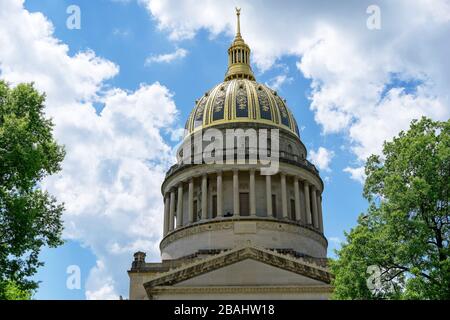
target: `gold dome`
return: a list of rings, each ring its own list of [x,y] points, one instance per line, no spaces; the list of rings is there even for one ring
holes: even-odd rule
[[[262,84],[256,82],[253,72],[250,65],[250,49],[243,39],[240,32],[240,9],[236,9],[237,17],[237,32],[235,38],[228,51],[228,69],[225,76],[225,81],[217,85],[198,100],[186,123],[185,128],[188,134],[201,129],[226,123],[234,124],[235,128],[237,123],[259,123],[278,127],[290,131],[299,138],[299,133],[297,124],[292,114],[286,105],[285,100],[279,97],[277,92]]]
[[[292,114],[286,105],[284,100],[278,96],[277,92],[264,85],[248,79],[234,79],[223,82],[217,85],[198,100],[186,123],[186,129],[188,134],[201,129],[226,123],[234,124],[237,123],[260,123],[278,127],[289,131],[299,137],[299,133],[297,124]]]

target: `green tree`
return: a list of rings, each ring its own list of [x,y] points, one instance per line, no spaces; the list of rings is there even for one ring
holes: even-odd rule
[[[436,122],[423,117],[420,121],[412,121],[409,131],[401,133],[390,142],[385,142],[382,157],[372,155],[366,163],[365,172],[367,177],[364,188],[364,197],[370,202],[367,214],[359,216],[357,226],[346,234],[346,241],[336,253],[337,259],[331,262],[331,269],[335,277],[333,281],[335,288],[333,296],[337,299],[450,299],[449,213],[450,163],[450,120],[445,122]],[[369,265],[379,269],[377,274],[371,273]],[[368,283],[372,285],[369,291]]]
[[[44,107],[45,95],[39,94],[32,84],[21,84],[11,89],[6,82],[0,81],[0,299],[19,298],[29,298],[38,285],[31,277],[43,263],[39,261],[39,252],[43,246],[55,247],[61,244],[62,223],[61,218],[63,207],[55,198],[39,188],[43,178],[60,170],[60,164],[65,155],[63,147],[58,145],[52,136],[53,126],[51,121],[44,116]]]
[[[2,299],[9,300],[30,300],[32,296],[32,291],[28,289],[22,290],[24,289],[20,289],[16,283],[12,281],[11,281],[4,283],[4,291],[2,295]]]

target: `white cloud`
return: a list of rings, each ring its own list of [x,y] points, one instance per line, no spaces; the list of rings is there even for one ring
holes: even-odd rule
[[[281,74],[274,77],[267,83],[265,84],[272,88],[276,90],[280,90],[281,87],[285,84],[291,83],[293,80],[293,78],[288,76],[287,74]]]
[[[450,42],[450,2],[446,0],[401,0],[395,1],[381,0],[377,2],[381,9],[381,30],[368,30],[366,26],[367,15],[366,10],[372,1],[285,1],[281,4],[275,1],[254,2],[249,0],[234,1],[194,0],[181,1],[169,0],[140,0],[159,24],[160,29],[168,32],[171,39],[177,41],[194,37],[199,30],[207,29],[213,37],[222,32],[232,36],[235,28],[234,6],[242,7],[241,20],[243,36],[252,49],[252,56],[258,68],[263,71],[276,65],[281,57],[290,55],[298,57],[297,69],[311,81],[311,108],[314,112],[316,122],[321,125],[325,134],[336,133],[343,134],[349,138],[350,149],[362,165],[369,154],[380,153],[382,142],[408,127],[411,120],[423,115],[436,119],[448,119],[450,115],[450,101],[448,90],[450,79]]]
[[[130,36],[131,33],[130,30],[126,29],[116,28],[114,28],[112,32],[113,35],[119,37],[125,38],[129,36]]]
[[[351,167],[347,167],[342,171],[349,173],[351,178],[352,179],[362,184],[364,183],[366,177],[365,174],[364,167],[357,167],[353,168]]]
[[[182,48],[177,48],[175,52],[170,53],[157,55],[148,56],[145,62],[146,65],[149,65],[153,63],[168,63],[184,58],[188,53],[188,51]]]
[[[34,81],[37,88],[47,94],[46,113],[53,118],[57,140],[66,146],[67,155],[62,165],[62,172],[44,181],[44,187],[66,204],[66,211],[63,216],[65,226],[64,237],[77,240],[92,249],[98,260],[96,266],[90,271],[86,285],[86,298],[117,298],[119,294],[126,295],[128,288],[128,278],[126,272],[132,260],[132,253],[138,250],[146,251],[151,259],[159,258],[158,242],[161,236],[161,223],[163,208],[160,186],[167,168],[174,160],[172,149],[162,137],[162,133],[174,126],[177,112],[170,90],[158,83],[143,84],[134,92],[109,87],[104,83],[119,72],[118,66],[90,51],[69,55],[68,47],[54,37],[52,24],[40,13],[30,13],[23,8],[23,0],[2,0],[0,5],[0,76],[13,84]],[[93,104],[103,104],[103,109],[99,114]]]
[[[311,149],[308,156],[311,162],[319,168],[319,170],[327,171],[331,171],[331,170],[329,166],[333,157],[334,157],[334,152],[323,147],[318,147],[320,148],[316,151]]]
[[[119,295],[114,287],[114,279],[110,276],[108,271],[103,261],[98,260],[95,267],[90,270],[89,275],[90,283],[87,285],[89,286],[86,290],[86,299],[91,300],[118,300]]]

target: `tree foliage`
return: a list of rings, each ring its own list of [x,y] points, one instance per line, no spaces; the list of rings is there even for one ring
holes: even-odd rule
[[[32,84],[21,84],[14,88],[10,88],[5,82],[0,81],[0,299],[29,297],[31,292],[37,288],[37,283],[29,279],[43,263],[39,261],[39,251],[44,246],[55,247],[62,243],[61,237],[62,229],[61,215],[63,211],[63,205],[58,203],[55,198],[39,188],[42,180],[47,176],[60,171],[60,164],[65,155],[63,147],[58,145],[52,136],[53,126],[51,121],[44,116],[44,106],[45,96],[36,91]]]
[[[450,299],[449,212],[450,164],[450,120],[445,122],[436,122],[423,117],[420,121],[412,121],[409,131],[401,133],[390,142],[385,142],[382,157],[372,155],[366,163],[365,172],[367,177],[364,188],[364,196],[369,202],[368,212],[358,218],[357,226],[346,234],[346,241],[336,253],[337,259],[331,262],[331,269],[335,276],[333,283],[335,287],[334,298],[341,299]],[[370,266],[379,267],[379,276],[371,279]],[[378,285],[373,286],[373,281],[377,281]]]

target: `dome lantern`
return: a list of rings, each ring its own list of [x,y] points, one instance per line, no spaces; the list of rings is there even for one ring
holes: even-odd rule
[[[249,47],[242,38],[240,30],[240,8],[236,8],[237,22],[237,29],[235,38],[233,42],[228,50],[228,68],[227,72],[225,76],[225,81],[235,79],[244,79],[255,80],[253,72],[250,65],[250,53],[251,51]]]

